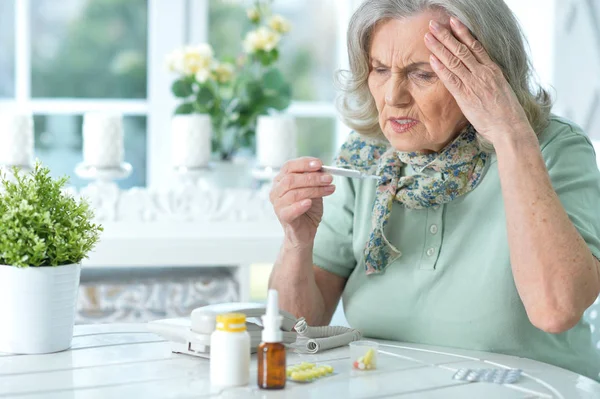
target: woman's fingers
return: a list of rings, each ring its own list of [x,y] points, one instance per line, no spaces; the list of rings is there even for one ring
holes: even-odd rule
[[[470,51],[480,64],[489,65],[493,63],[489,55],[480,42],[475,39],[467,27],[460,21],[453,17],[449,20],[454,34],[458,40],[468,47]]]
[[[275,180],[276,181],[280,180],[287,175],[291,173],[300,173],[315,172],[321,170],[322,162],[318,158],[308,157],[302,157],[304,158],[299,158],[288,161],[284,164]]]
[[[336,190],[333,184],[333,176],[321,171],[322,163],[319,159],[306,157],[288,161],[282,168],[279,174],[274,180],[274,184],[270,194],[270,199],[280,220],[285,223],[290,223],[311,209],[313,203],[312,199],[320,199],[330,195]]]
[[[318,172],[314,173],[290,173],[283,176],[281,178],[274,187],[271,193],[272,197],[271,200],[274,201],[283,196],[288,192],[295,189],[326,186],[332,183],[333,179],[333,176],[329,174]]]
[[[275,208],[280,210],[278,213],[280,221],[287,223],[291,223],[299,217],[307,212],[311,208],[313,199],[317,199],[328,196],[334,193],[335,189],[335,186],[329,185],[330,186],[322,187],[297,189],[289,192],[275,204]]]
[[[461,80],[466,81],[472,78],[472,73],[459,58],[455,55],[431,33],[427,33],[425,36],[425,43],[434,56],[436,56],[454,75],[458,76]]]
[[[307,199],[313,199],[325,197],[331,195],[335,190],[335,185],[326,185],[328,186],[318,187],[303,188],[291,190],[277,200],[276,199],[276,204],[278,203],[284,206],[291,204],[297,203]]]
[[[460,95],[464,85],[462,81],[450,70],[444,66],[444,65],[433,53],[430,57],[430,63],[434,71],[440,78],[450,93],[456,98]]]
[[[448,58],[452,63],[461,64],[470,70],[471,72],[478,68],[481,64],[475,57],[467,45],[461,42],[454,36],[452,31],[447,28],[436,21],[432,20],[429,25],[430,33],[437,40],[431,41],[434,45],[435,48],[443,47],[447,50],[449,54]],[[447,64],[446,65],[452,69],[452,65],[448,64],[441,54],[434,53]],[[428,45],[431,50],[433,48]]]
[[[291,223],[299,217],[307,212],[311,208],[312,204],[312,199],[305,199],[305,200],[283,207],[280,211],[278,216],[281,222],[286,223]]]

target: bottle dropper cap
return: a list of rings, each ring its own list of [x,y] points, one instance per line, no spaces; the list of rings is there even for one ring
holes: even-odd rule
[[[278,291],[271,289],[268,292],[266,313],[262,318],[263,324],[262,341],[268,343],[278,343],[283,341],[281,327],[282,318],[279,314],[278,301]]]

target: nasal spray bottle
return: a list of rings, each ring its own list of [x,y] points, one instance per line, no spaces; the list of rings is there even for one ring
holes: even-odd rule
[[[257,350],[258,368],[258,373],[257,383],[260,389],[284,389],[286,381],[286,350],[282,340],[281,324],[282,318],[279,314],[278,303],[278,294],[276,290],[269,290],[268,293],[266,313],[262,318],[263,324],[262,341]]]

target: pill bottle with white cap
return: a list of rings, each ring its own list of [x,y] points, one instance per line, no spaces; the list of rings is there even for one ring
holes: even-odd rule
[[[250,337],[246,328],[246,316],[241,313],[229,313],[227,314],[221,314],[216,317],[216,329],[211,333],[210,348],[210,377],[211,385],[225,388],[239,386],[246,386],[249,382],[250,356]]]

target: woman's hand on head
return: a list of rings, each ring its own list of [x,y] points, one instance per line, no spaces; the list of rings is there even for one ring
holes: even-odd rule
[[[431,21],[429,28],[430,32],[425,35],[425,43],[432,53],[430,62],[433,69],[456,100],[464,115],[479,133],[493,144],[500,138],[513,133],[523,136],[530,132],[535,137],[524,110],[499,66],[493,62],[485,49],[471,34],[468,28],[455,18],[451,18],[451,30],[436,21]]]
[[[297,248],[301,248],[311,246],[323,214],[323,197],[331,195],[335,190],[335,186],[331,184],[334,176],[321,172],[322,163],[319,159],[306,157],[288,161],[274,180],[270,195],[270,199],[278,218],[284,229],[286,242]]]

